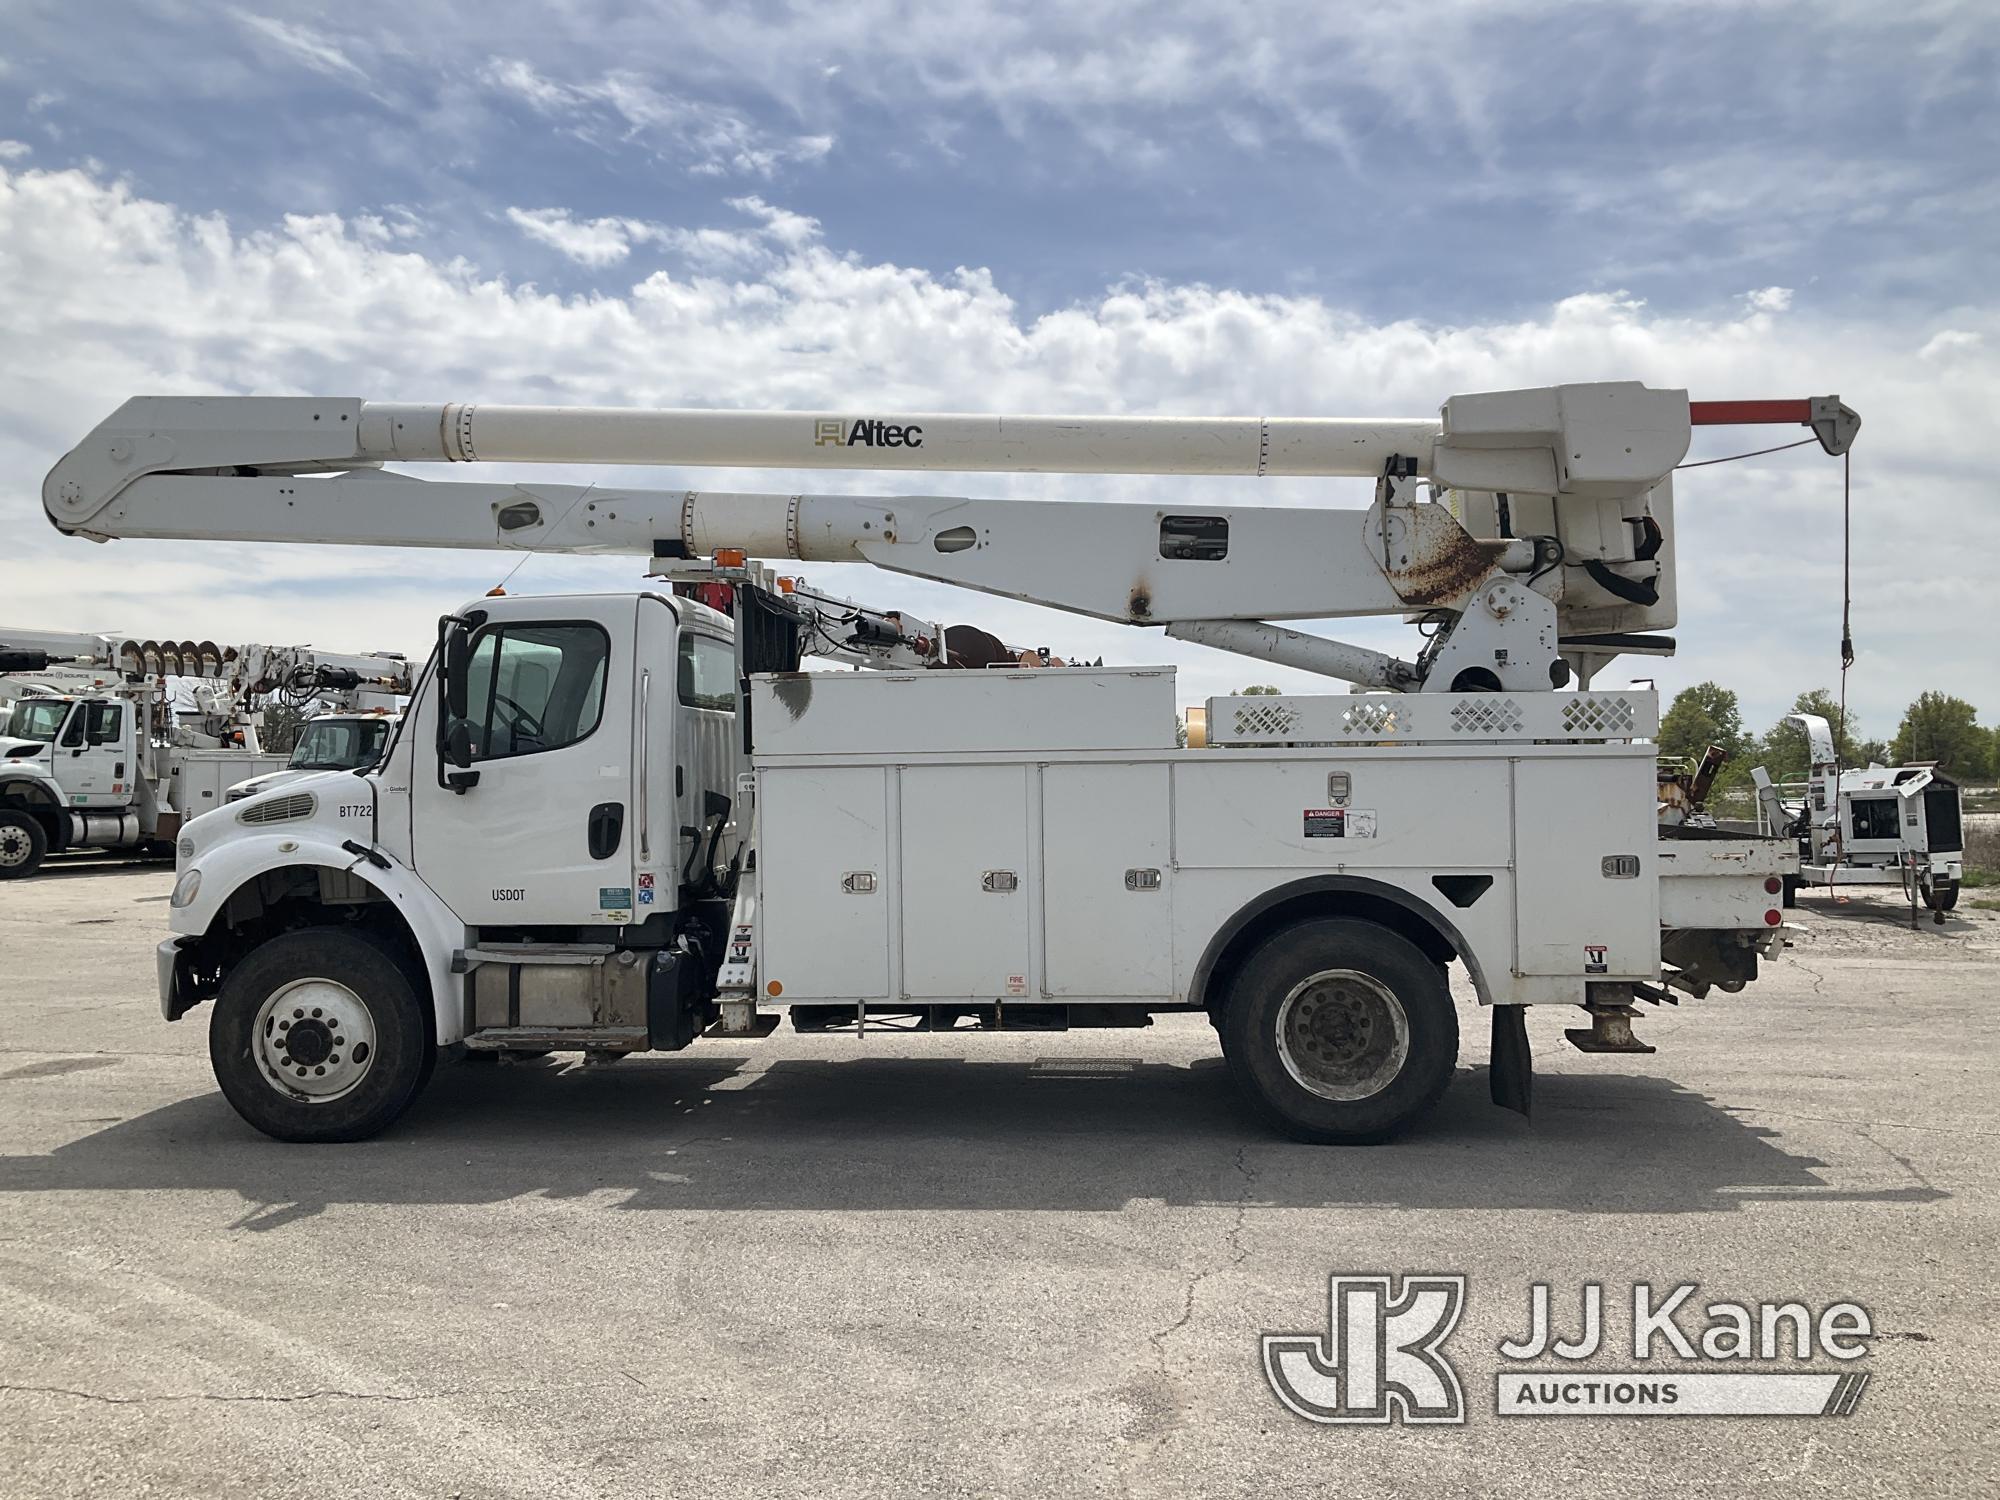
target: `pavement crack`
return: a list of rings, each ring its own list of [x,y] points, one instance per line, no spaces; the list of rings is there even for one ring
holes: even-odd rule
[[[428,1393],[361,1392],[334,1389],[320,1389],[291,1393],[221,1393],[205,1392],[122,1395],[51,1385],[0,1383],[0,1394],[45,1394],[110,1405],[142,1405],[158,1403],[212,1402],[217,1403],[270,1403],[283,1404],[327,1400],[414,1402],[449,1398],[472,1393],[461,1390],[450,1390]]]

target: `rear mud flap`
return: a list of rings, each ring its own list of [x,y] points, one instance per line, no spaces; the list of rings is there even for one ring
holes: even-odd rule
[[[1531,1046],[1525,1026],[1526,1007],[1519,1005],[1492,1006],[1492,1031],[1489,1074],[1490,1097],[1495,1105],[1531,1117],[1533,1068]]]

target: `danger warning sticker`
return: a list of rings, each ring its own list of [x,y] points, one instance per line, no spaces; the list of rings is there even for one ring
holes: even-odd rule
[[[1345,808],[1309,808],[1304,810],[1303,837],[1308,838],[1374,838],[1376,834],[1376,811]]]

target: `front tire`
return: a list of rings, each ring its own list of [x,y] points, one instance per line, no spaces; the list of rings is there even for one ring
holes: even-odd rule
[[[0,879],[17,879],[29,877],[40,867],[47,852],[47,835],[38,819],[25,812],[10,809],[0,811]]]
[[[1389,1139],[1433,1107],[1457,1066],[1458,1022],[1443,970],[1407,939],[1370,921],[1326,918],[1301,921],[1270,936],[1250,955],[1230,987],[1221,1022],[1225,1059],[1246,1105],[1262,1120],[1298,1140],[1329,1144],[1363,1144]]]
[[[364,1139],[383,1129],[404,1111],[428,1078],[434,1051],[419,994],[392,948],[370,935],[330,928],[311,928],[280,935],[252,951],[225,979],[215,1004],[209,1034],[211,1062],[224,1096],[248,1123],[273,1138],[293,1142],[340,1142]]]

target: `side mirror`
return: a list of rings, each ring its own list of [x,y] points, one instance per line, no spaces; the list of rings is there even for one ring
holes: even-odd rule
[[[448,721],[456,723],[466,718],[468,699],[468,678],[471,653],[469,632],[461,625],[455,625],[447,631],[444,647],[444,704]]]
[[[453,717],[445,734],[443,748],[446,759],[456,768],[464,770],[471,766],[473,755],[472,727],[463,717]]]

